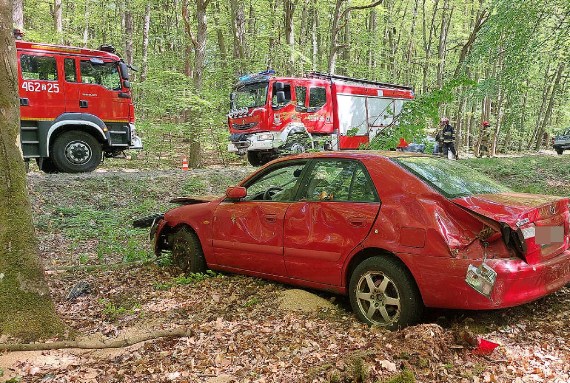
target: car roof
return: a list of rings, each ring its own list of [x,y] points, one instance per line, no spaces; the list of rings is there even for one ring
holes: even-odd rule
[[[414,152],[390,151],[368,150],[345,150],[341,151],[333,151],[311,152],[288,156],[280,158],[271,163],[301,159],[324,158],[333,158],[356,159],[364,159],[385,158],[389,159],[396,158],[423,157],[431,157],[430,155]]]

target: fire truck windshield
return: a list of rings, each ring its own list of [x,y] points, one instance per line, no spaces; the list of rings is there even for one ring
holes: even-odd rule
[[[258,83],[254,83],[241,86],[237,87],[234,93],[233,98],[232,105],[232,109],[238,109],[246,107],[248,108],[255,107],[263,106],[267,103],[268,83],[266,82],[262,82]]]
[[[109,89],[116,90],[121,90],[121,84],[120,75],[117,67],[117,63],[113,62],[93,63],[92,61],[82,60],[80,64],[81,78],[82,83],[97,84]]]

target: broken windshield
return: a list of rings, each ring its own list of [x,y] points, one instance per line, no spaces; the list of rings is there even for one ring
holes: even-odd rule
[[[235,91],[233,96],[232,109],[238,109],[246,107],[248,108],[264,106],[267,100],[268,86],[268,82],[263,82],[259,83],[254,83],[241,86],[237,87]]]
[[[511,190],[488,177],[456,161],[444,160],[438,158],[422,157],[412,157],[408,158],[398,158],[393,160],[414,174],[449,198],[454,198],[468,196],[478,194],[489,194],[505,192],[510,192]]]

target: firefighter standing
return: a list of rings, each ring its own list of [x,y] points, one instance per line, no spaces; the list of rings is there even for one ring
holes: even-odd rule
[[[444,157],[447,157],[450,150],[453,155],[456,160],[457,155],[454,143],[455,140],[454,129],[449,123],[449,119],[447,117],[443,117],[441,120],[442,133],[443,139],[443,153]]]
[[[481,131],[481,141],[479,151],[479,155],[478,157],[486,156],[490,157],[490,123],[487,121],[483,121]]]

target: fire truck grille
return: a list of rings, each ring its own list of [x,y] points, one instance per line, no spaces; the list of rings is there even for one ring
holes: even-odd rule
[[[258,124],[255,122],[249,122],[251,123],[239,124],[233,123],[232,125],[233,129],[238,130],[245,130],[253,128],[253,127]]]

